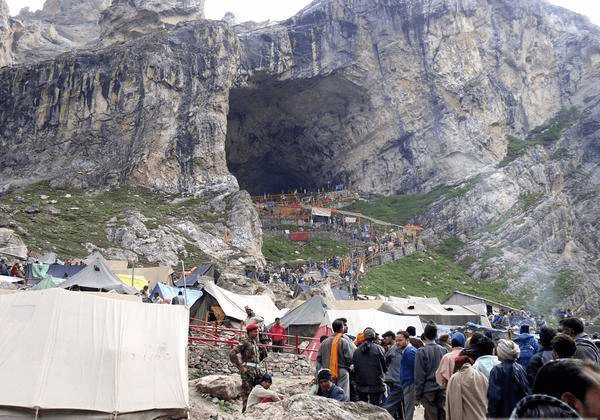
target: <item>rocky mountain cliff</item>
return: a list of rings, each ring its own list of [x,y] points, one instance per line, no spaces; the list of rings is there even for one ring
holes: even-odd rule
[[[466,244],[460,257],[477,277],[506,283],[510,293],[528,292],[536,306],[557,304],[578,309],[582,315],[597,316],[600,284],[598,254],[600,246],[599,169],[600,30],[582,17],[542,1],[474,0],[317,0],[288,20],[274,24],[247,23],[231,27],[227,23],[198,20],[202,4],[147,12],[134,3],[94,4],[99,23],[88,40],[77,39],[69,53],[63,43],[55,49],[24,47],[18,19],[2,16],[0,63],[17,63],[0,69],[0,90],[4,99],[0,109],[0,181],[15,185],[43,179],[54,185],[74,184],[82,187],[130,183],[195,195],[228,195],[241,188],[255,194],[341,182],[369,196],[424,192],[439,185],[460,186],[462,193],[442,198],[413,222],[427,226],[430,243],[455,235]],[[38,20],[46,22],[46,6]],[[44,51],[35,57],[26,51]]]

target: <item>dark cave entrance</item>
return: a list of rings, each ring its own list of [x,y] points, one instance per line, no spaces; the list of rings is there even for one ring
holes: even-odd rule
[[[229,171],[237,178],[241,189],[245,189],[252,195],[257,195],[325,187],[348,182],[348,176],[343,164],[346,155],[352,152],[353,137],[352,133],[361,111],[368,107],[368,98],[363,89],[344,79],[332,76],[290,81],[277,81],[269,80],[254,83],[252,88],[238,88],[230,90],[226,152]]]

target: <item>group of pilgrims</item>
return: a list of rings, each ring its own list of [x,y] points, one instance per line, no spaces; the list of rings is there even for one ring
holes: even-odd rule
[[[362,401],[385,408],[394,419],[412,420],[417,406],[423,406],[424,420],[478,420],[494,418],[547,418],[600,419],[600,354],[598,344],[584,330],[584,324],[578,317],[560,319],[559,328],[543,327],[533,335],[528,325],[522,325],[515,338],[499,338],[490,330],[478,332],[456,330],[438,336],[438,327],[432,320],[427,323],[421,336],[416,338],[414,326],[398,332],[388,331],[380,335],[372,328],[366,328],[355,337],[348,334],[347,320],[341,317],[332,322],[333,335],[321,337],[311,391],[315,395],[344,402]],[[259,327],[255,323],[246,327],[247,337],[230,351],[230,360],[239,369],[242,379],[243,411],[257,403],[283,400],[284,395],[270,389],[274,378],[261,368],[261,362],[267,355],[266,349],[258,344]]]

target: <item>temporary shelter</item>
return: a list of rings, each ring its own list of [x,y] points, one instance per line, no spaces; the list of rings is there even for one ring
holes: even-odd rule
[[[211,281],[214,280],[214,264],[207,264],[197,268],[185,277],[174,282],[174,285],[178,287],[202,287],[203,283],[209,280]]]
[[[356,335],[367,327],[373,328],[381,334],[389,330],[394,331],[405,330],[409,326],[414,326],[418,335],[423,332],[422,322],[418,316],[390,314],[373,309],[330,309],[320,295],[316,295],[304,304],[294,309],[284,316],[281,321],[288,329],[288,334],[293,335],[297,334],[306,337],[314,337],[310,342],[303,353],[315,360],[319,345],[319,339],[322,334],[330,335],[332,331],[332,324],[335,319],[346,318],[348,326],[348,333]]]
[[[141,275],[136,275],[118,274],[114,273],[120,281],[135,288],[136,290],[141,291],[144,286],[149,286],[149,282],[145,277]]]
[[[459,291],[454,291],[450,296],[445,299],[443,303],[446,304],[461,305],[471,307],[475,305],[484,305],[485,307],[486,313],[490,313],[494,311],[498,311],[501,309],[507,310],[520,311],[517,309],[509,306],[478,296],[466,293]]]
[[[302,304],[288,311],[285,315],[281,317],[280,322],[286,328],[289,335],[297,335],[305,337],[313,337],[325,318],[325,315],[329,307],[324,298],[320,295],[315,295]]]
[[[23,281],[23,279],[19,277],[8,276],[0,275],[0,282],[13,283]]]
[[[195,302],[190,309],[191,317],[203,320],[213,321],[218,313],[224,315],[231,322],[237,322],[244,321],[247,315],[244,307],[249,306],[258,316],[262,316],[266,325],[273,322],[276,317],[280,316],[281,312],[275,305],[270,297],[264,294],[260,295],[244,295],[235,293],[219,287],[212,282],[208,282],[204,285],[202,297]]]
[[[157,283],[150,293],[151,300],[157,292],[162,299],[167,299],[170,301],[181,291],[185,299],[186,306],[190,307],[203,295],[202,291],[194,289],[180,288],[172,287],[161,283]]]
[[[468,322],[472,322],[477,324],[490,325],[484,310],[482,314],[474,309],[458,305],[445,305],[416,300],[411,301],[407,299],[406,301],[392,301],[384,302],[378,310],[392,314],[403,315],[412,315],[420,317],[422,322],[426,323],[428,320],[432,320],[441,325],[445,325],[454,326],[463,325]]]
[[[134,287],[126,285],[113,274],[104,263],[103,258],[99,257],[94,262],[89,264],[85,268],[69,279],[60,284],[60,287],[67,289],[77,287],[81,290],[94,291],[94,290],[107,291],[115,291],[119,293],[134,294],[138,293]]]
[[[124,276],[122,279],[126,284],[131,284],[132,275],[134,278],[143,278],[143,281],[139,283],[140,288],[134,281],[134,286],[140,290],[144,285],[148,284],[150,288],[153,288],[156,283],[160,283],[172,285],[171,273],[173,273],[173,269],[169,266],[160,266],[156,267],[146,267],[124,268],[114,268],[110,267],[111,271],[119,277]]]
[[[105,294],[87,294],[55,288],[43,290],[0,295],[0,334],[7,345],[0,346],[0,374],[5,380],[0,381],[0,418],[23,419],[39,418],[84,419],[152,419],[162,416],[170,418],[187,418],[188,398],[188,377],[186,353],[188,333],[188,311],[183,305],[151,305],[107,298]]]

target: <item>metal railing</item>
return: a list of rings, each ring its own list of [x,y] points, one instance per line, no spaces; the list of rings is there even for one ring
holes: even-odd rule
[[[240,343],[244,337],[245,329],[240,329],[224,327],[214,321],[210,322],[192,318],[189,327],[189,344],[204,345],[211,349],[217,350],[219,344],[225,345],[231,349]],[[284,349],[291,353],[300,354],[307,352],[318,351],[318,346],[316,349],[300,348],[301,342],[312,342],[317,337],[308,337],[297,335],[285,335],[284,345],[276,347]],[[274,346],[269,343],[262,343],[258,345],[271,351]],[[266,332],[259,332],[259,335],[270,337],[270,334]],[[287,344],[291,341],[294,344]]]

